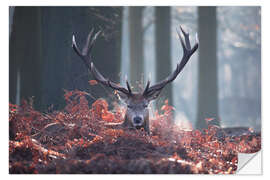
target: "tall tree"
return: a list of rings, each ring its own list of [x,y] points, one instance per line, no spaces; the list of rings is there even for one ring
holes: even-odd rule
[[[12,29],[13,19],[15,7],[14,6],[10,6],[9,9],[9,37],[10,37]]]
[[[41,106],[41,98],[42,94],[41,87],[41,82],[42,78],[41,67],[42,57],[41,52],[42,48],[41,39],[41,9],[38,7],[16,7],[15,10],[13,20],[12,30],[10,38],[9,49],[10,64],[9,69],[9,88],[10,102],[15,103],[16,99],[17,89],[20,89],[20,97],[17,99],[27,99],[33,96],[35,97],[34,106],[39,109]],[[17,87],[18,76],[20,79],[20,87]]]
[[[70,90],[77,89],[87,91],[93,98],[89,98],[91,104],[95,99],[102,97],[106,98],[113,94],[99,85],[90,87],[88,81],[93,78],[78,56],[71,47],[72,34],[74,34],[79,47],[82,48],[83,45],[89,32],[94,28],[96,32],[100,30],[103,32],[96,42],[92,54],[93,60],[95,64],[105,76],[115,81],[119,81],[121,40],[121,16],[122,11],[121,7],[49,7],[44,17],[48,16],[46,21],[44,19],[44,25],[51,24],[52,28],[47,28],[48,33],[44,33],[44,39],[46,35],[47,46],[48,48],[47,55],[48,64],[50,68],[46,68],[51,77],[44,89],[47,89],[46,104],[57,103],[61,108],[64,104],[63,97],[63,88]],[[53,88],[48,85],[52,83],[56,85]],[[59,39],[56,43],[53,39]],[[49,71],[53,71],[50,74]]]
[[[156,24],[155,32],[156,50],[155,48],[156,58],[156,80],[158,81],[162,80],[168,76],[171,72],[171,8],[169,7],[156,7],[155,10],[155,26]],[[166,86],[162,92],[166,99],[168,99],[169,104],[172,104],[172,85],[171,83]]]
[[[210,124],[219,124],[218,117],[218,97],[217,74],[217,30],[216,11],[216,7],[198,7],[198,20],[200,44],[199,49],[198,84],[198,101],[197,118],[196,127],[200,129],[202,128],[206,128],[207,126],[205,119],[208,118],[215,118]]]
[[[42,7],[42,23],[43,55],[44,60],[43,63],[43,79],[42,83],[43,97],[43,106],[45,109],[49,106],[53,104],[56,109],[62,108],[65,104],[63,96],[63,89],[67,88],[66,84],[70,76],[68,76],[67,71],[67,67],[69,62],[71,51],[71,39],[72,35],[71,28],[71,15],[72,9],[68,7]]]
[[[143,7],[130,7],[129,10],[129,32],[130,52],[130,80],[131,84],[135,87],[137,87],[136,82],[137,81],[141,82],[140,81],[143,74],[143,68],[144,70],[143,63],[143,30],[142,23]]]
[[[96,43],[93,51],[94,63],[106,76],[115,81],[119,81],[121,42],[121,29],[122,7],[26,7],[16,7],[10,40],[10,102],[15,103],[17,90],[17,76],[19,71],[21,74],[21,97],[26,98],[36,96],[34,103],[39,103],[39,108],[45,109],[52,104],[58,109],[65,105],[63,96],[64,92],[63,89],[74,90],[72,89],[88,90],[89,85],[88,82],[92,77],[88,74],[87,70],[77,56],[71,47],[72,34],[76,35],[77,41],[80,48],[84,44],[88,33],[93,27],[97,31],[102,29],[103,32]],[[99,86],[94,86],[89,93],[94,94],[96,98],[102,97],[106,97],[105,89]]]

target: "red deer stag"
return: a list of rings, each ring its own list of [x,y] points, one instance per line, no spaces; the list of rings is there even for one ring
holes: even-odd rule
[[[169,83],[176,79],[178,75],[182,70],[194,52],[198,49],[198,45],[197,36],[196,37],[196,44],[191,48],[189,37],[189,34],[184,31],[180,25],[180,29],[184,36],[185,42],[182,38],[180,33],[177,31],[183,50],[183,56],[181,62],[177,64],[176,69],[165,79],[155,84],[150,86],[150,81],[148,80],[147,84],[143,92],[133,92],[127,80],[126,79],[126,84],[127,88],[123,87],[103,76],[94,65],[91,54],[91,51],[96,40],[101,31],[100,31],[93,35],[94,30],[91,31],[88,36],[85,45],[81,51],[78,47],[75,40],[75,36],[73,34],[72,41],[72,46],[75,52],[78,54],[92,74],[96,81],[117,91],[118,91],[120,96],[123,100],[127,106],[127,110],[125,115],[125,119],[121,126],[126,128],[137,129],[143,128],[148,134],[150,133],[149,124],[149,110],[148,108],[149,102],[157,98],[161,92],[164,87]]]

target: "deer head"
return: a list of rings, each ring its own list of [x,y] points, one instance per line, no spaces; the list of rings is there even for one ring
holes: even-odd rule
[[[185,42],[182,38],[180,33],[177,31],[183,50],[183,56],[181,61],[177,65],[175,70],[165,79],[155,84],[150,86],[150,80],[148,80],[145,89],[141,92],[133,92],[126,78],[126,88],[104,77],[93,64],[91,53],[92,48],[97,38],[101,31],[100,31],[93,35],[94,30],[92,29],[87,38],[85,45],[81,52],[76,43],[74,34],[72,40],[72,46],[75,52],[80,56],[84,63],[90,71],[95,79],[100,83],[117,91],[118,91],[121,98],[127,106],[127,112],[126,110],[125,120],[123,124],[125,127],[136,128],[144,128],[149,134],[149,113],[148,106],[151,101],[156,99],[159,95],[164,87],[169,83],[176,79],[178,75],[182,70],[194,52],[197,50],[198,46],[197,35],[196,38],[196,44],[191,48],[189,37],[189,34],[184,31],[180,25],[180,29],[184,36]]]

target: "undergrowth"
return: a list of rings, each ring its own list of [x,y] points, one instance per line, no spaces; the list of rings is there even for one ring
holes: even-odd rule
[[[173,108],[166,101],[160,111],[157,111],[154,116],[150,121],[151,134],[149,135],[142,129],[136,130],[132,130],[107,127],[105,123],[121,123],[126,109],[115,103],[112,110],[108,110],[108,103],[103,99],[96,100],[93,104],[89,105],[86,96],[87,93],[76,90],[74,91],[66,91],[64,97],[66,101],[66,105],[63,110],[44,113],[35,110],[31,101],[23,101],[20,107],[13,104],[9,104],[9,173],[16,173],[132,173],[157,173],[161,174],[166,173],[199,173],[230,174],[236,172],[238,160],[237,153],[250,153],[257,152],[261,147],[261,139],[260,134],[254,134],[251,129],[250,132],[239,136],[228,136],[222,128],[210,124],[208,128],[201,131],[197,130],[184,130],[179,126],[171,124]]]

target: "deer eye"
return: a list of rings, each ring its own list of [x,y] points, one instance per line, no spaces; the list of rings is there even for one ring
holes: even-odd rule
[[[128,108],[132,108],[134,106],[128,105],[127,106]]]
[[[145,108],[149,106],[146,104],[143,105],[144,109]]]

